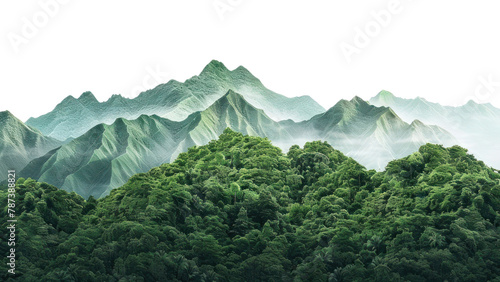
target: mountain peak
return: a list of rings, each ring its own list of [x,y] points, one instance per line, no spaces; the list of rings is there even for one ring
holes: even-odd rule
[[[16,118],[13,114],[8,111],[4,111],[0,112],[0,123],[2,126],[2,127],[6,125],[7,123],[11,123],[12,121],[21,122],[21,121]]]
[[[27,132],[38,134],[42,137],[42,134],[38,129],[28,126],[20,120],[9,111],[3,111],[1,112],[0,113],[0,133],[7,131],[10,135],[14,132],[19,132],[19,130],[24,130],[25,134]]]
[[[255,107],[251,104],[240,94],[230,89],[227,93],[212,104],[205,112],[218,111],[229,108],[237,109],[237,111],[241,111],[244,109],[252,109],[263,113],[262,110]]]
[[[472,99],[470,100],[464,105],[469,106],[476,106],[479,104],[477,103],[473,100]]]
[[[126,99],[126,98],[119,94],[114,94],[105,102],[112,102],[118,100],[122,100]]]
[[[89,91],[85,91],[87,92],[82,93],[78,99],[80,101],[94,101],[98,102],[96,98],[93,94],[93,93]]]
[[[367,104],[365,105],[369,104],[364,100],[358,96],[353,97],[350,101],[350,103],[352,103],[358,105],[363,105]]]
[[[341,99],[332,107],[328,110],[336,109],[340,109],[347,108],[353,105],[354,104],[349,101],[344,99]]]
[[[393,101],[396,97],[390,92],[385,90],[381,90],[373,99],[374,99],[379,102],[384,102],[388,103]]]
[[[349,109],[350,111],[354,110],[355,111],[359,110],[363,111],[367,106],[371,105],[365,101],[361,98],[357,96],[354,96],[350,101],[343,99],[342,99],[333,106],[330,110],[345,110]]]
[[[205,66],[200,75],[208,73],[222,73],[227,72],[229,71],[225,65],[221,62],[216,60],[212,60],[210,63]]]
[[[237,67],[234,71],[249,72],[249,70],[243,66],[241,65]]]
[[[378,94],[377,96],[379,96],[383,98],[393,98],[396,96],[390,92],[386,90],[381,90]]]
[[[2,119],[8,117],[13,117],[15,116],[11,113],[9,113],[11,112],[7,110],[5,111],[0,112],[0,118]]]
[[[64,104],[62,105],[66,104],[75,103],[73,102],[77,101],[77,99],[71,95],[68,96],[62,100],[60,104]]]
[[[243,96],[237,93],[231,89],[229,89],[227,93],[223,96],[226,97],[236,97],[244,99]]]
[[[244,98],[241,94],[237,93],[231,89],[229,89],[227,93],[217,101],[216,102],[216,103],[219,102],[226,100],[230,103],[235,105],[245,103],[245,104],[249,104]]]
[[[416,127],[425,126],[425,124],[419,120],[417,119],[416,119],[412,121],[411,125],[412,127]]]

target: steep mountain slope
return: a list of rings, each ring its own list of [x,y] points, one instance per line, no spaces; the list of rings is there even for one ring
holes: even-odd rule
[[[500,146],[498,142],[500,139],[500,109],[495,108],[490,104],[478,104],[471,100],[467,104],[457,107],[445,106],[435,103],[430,102],[422,98],[408,99],[399,98],[387,91],[381,91],[378,95],[370,99],[370,103],[376,106],[384,106],[391,107],[404,120],[408,122],[412,120],[417,119],[427,124],[432,124],[437,125],[445,129],[454,135],[458,140],[458,144],[468,148],[470,152],[494,167],[500,167]]]
[[[74,191],[85,197],[93,196],[100,197],[108,194],[111,189],[123,185],[133,174],[147,171],[153,167],[172,160],[180,153],[195,145],[203,145],[216,138],[228,127],[246,134],[261,136],[268,136],[277,140],[291,138],[279,124],[271,119],[261,110],[257,109],[248,103],[241,95],[228,91],[229,92],[204,111],[193,113],[184,120],[180,122],[168,120],[155,115],[151,116],[142,115],[137,120],[128,120],[120,118],[110,125],[101,124],[94,127],[83,135],[64,145],[59,149],[31,162],[21,173],[22,176],[35,178],[57,186],[68,191]]]
[[[0,170],[5,173],[0,174],[0,182],[6,179],[6,170],[13,169],[20,171],[30,161],[43,155],[49,151],[61,145],[61,143],[55,139],[44,136],[37,130],[26,125],[14,116],[9,111],[0,112]]]
[[[31,177],[60,187],[68,191],[74,191],[85,197],[93,196],[98,197],[109,192],[110,187],[117,187],[121,185],[134,173],[143,172],[148,170],[156,165],[169,161],[171,156],[183,138],[179,137],[187,134],[184,127],[185,123],[172,121],[155,116],[143,116],[131,121],[120,118],[110,125],[101,124],[96,126],[81,136],[64,145],[56,151],[32,162],[21,172],[22,176]]]
[[[194,112],[204,110],[231,89],[243,95],[247,101],[258,108],[263,109],[268,116],[275,120],[291,119],[297,121],[306,120],[317,114],[324,112],[323,108],[308,96],[289,98],[267,89],[261,82],[246,69],[241,66],[232,71],[227,69],[221,62],[211,61],[203,70],[200,75],[192,77],[183,83],[173,80],[142,93],[134,99],[128,99],[118,95],[114,95],[107,101],[100,104],[90,92],[85,92],[77,99],[69,96],[56,106],[54,110],[37,118],[30,118],[26,124],[37,128],[46,135],[62,140],[72,137],[76,138],[94,126],[100,123],[111,123],[117,118],[135,119],[143,114],[150,115],[156,115],[176,121],[181,121]]]
[[[189,138],[193,140],[195,144],[199,145],[208,143],[209,141],[214,140],[228,127],[244,134],[255,136],[268,137],[269,139],[278,141],[283,140],[290,140],[292,137],[281,125],[273,120],[264,113],[264,111],[255,107],[250,103],[246,101],[244,97],[231,90],[228,93],[205,110],[196,114],[199,116],[199,121],[189,134]]]
[[[410,154],[426,143],[434,143],[448,145],[452,145],[457,141],[451,134],[436,126],[428,126],[417,120],[409,124],[403,121],[391,108],[383,107],[374,107],[358,97],[354,97],[351,101],[341,100],[326,112],[318,115],[307,121],[299,123],[282,122],[289,132],[294,132],[295,140],[302,142],[316,140],[326,140],[335,148],[349,155],[368,168],[383,169],[389,161]]]

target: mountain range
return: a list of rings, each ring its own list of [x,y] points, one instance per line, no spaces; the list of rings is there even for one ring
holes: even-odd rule
[[[480,159],[484,161],[489,165],[500,168],[500,145],[498,141],[500,138],[500,109],[496,108],[489,103],[483,104],[478,104],[471,100],[467,103],[459,107],[445,106],[425,100],[424,98],[406,99],[397,97],[388,91],[382,91],[377,95],[370,99],[370,103],[377,106],[384,106],[392,108],[402,119],[408,122],[417,119],[427,124],[437,125],[445,129],[458,139],[457,144],[469,149],[470,152]]]
[[[368,102],[358,97],[340,101],[326,111],[308,96],[288,98],[269,90],[243,66],[230,71],[219,61],[211,61],[200,74],[181,83],[173,80],[142,93],[132,100],[115,94],[105,102],[99,102],[90,91],[84,93],[77,99],[69,95],[50,112],[37,118],[31,118],[24,124],[8,112],[0,112],[0,161],[4,170],[14,168],[24,177],[29,177],[52,184],[68,191],[73,191],[85,197],[102,197],[109,194],[111,190],[122,185],[133,175],[174,160],[178,155],[193,146],[204,145],[217,138],[227,128],[252,136],[266,137],[285,152],[293,145],[319,140],[325,141],[368,168],[382,170],[389,161],[409,155],[428,142],[448,146],[459,144],[469,148],[491,165],[500,166],[498,158],[499,149],[493,141],[500,133],[500,110],[488,104],[476,104],[472,102],[457,108],[441,106],[422,99],[401,99],[384,90]],[[6,179],[0,176],[0,182]]]
[[[456,139],[445,130],[437,126],[429,126],[418,120],[414,120],[409,124],[402,120],[390,107],[377,107],[369,104],[357,96],[349,101],[343,99],[323,114],[316,115],[309,120],[298,123],[288,123],[287,130],[296,134],[295,142],[319,140],[325,140],[334,147],[352,157],[368,168],[383,169],[389,161],[406,155],[417,150],[422,144],[431,143],[443,144],[449,146],[456,143]]]
[[[195,145],[204,145],[218,137],[226,127],[245,134],[255,136],[266,137],[286,151],[293,144],[317,140],[325,140],[337,146],[369,168],[383,168],[389,160],[413,153],[420,146],[428,142],[452,145],[455,140],[450,134],[438,127],[429,127],[418,121],[408,124],[401,120],[390,108],[373,106],[357,97],[350,101],[343,100],[324,113],[315,116],[310,120],[297,123],[291,120],[277,122],[270,118],[264,111],[253,106],[242,95],[230,90],[204,111],[195,112],[182,121],[173,121],[154,115],[142,115],[133,121],[118,117],[111,125],[101,124],[94,127],[81,136],[39,158],[34,160],[21,172],[21,176],[34,178],[77,193],[85,197],[93,196],[97,198],[107,195],[114,188],[121,186],[134,174],[146,171],[165,162],[171,162],[182,152]]]
[[[35,178],[57,186],[68,191],[74,191],[85,197],[93,196],[97,198],[108,194],[112,188],[121,186],[134,174],[147,171],[151,168],[167,162],[173,161],[179,153],[184,152],[190,147],[197,145],[203,145],[217,138],[228,127],[243,133],[256,136],[264,136],[278,140],[291,138],[285,130],[276,122],[271,119],[261,110],[257,109],[251,105],[240,95],[232,91],[231,90],[205,110],[191,114],[183,121],[173,121],[154,115],[150,116],[142,115],[135,120],[117,119],[111,125],[101,124],[94,127],[81,136],[33,161],[21,172],[22,176]]]
[[[317,114],[321,113],[326,110],[308,96],[289,98],[267,89],[258,78],[253,75],[245,68],[241,66],[233,70],[228,70],[223,63],[213,60],[204,68],[200,74],[189,79],[182,83],[174,80],[159,85],[153,89],[143,92],[137,98],[129,99],[118,95],[114,95],[104,102],[99,102],[91,92],[85,92],[78,99],[69,95],[50,112],[39,117],[27,120],[26,124],[39,129],[44,135],[52,137],[62,141],[80,136],[96,125],[103,123],[110,124],[118,118],[135,119],[144,114],[149,115],[155,115],[176,121],[181,121],[194,112],[205,110],[230,89],[234,90],[244,96],[246,100],[256,107],[262,110],[275,121],[290,119],[297,121],[306,120]]]

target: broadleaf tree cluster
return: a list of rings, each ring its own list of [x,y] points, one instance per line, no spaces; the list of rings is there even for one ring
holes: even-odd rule
[[[410,156],[390,162],[383,172],[368,170],[322,141],[306,143],[303,148],[293,145],[285,155],[267,139],[246,136],[228,129],[217,140],[180,154],[176,161],[134,176],[123,186],[114,190],[106,198],[85,200],[79,196],[31,179],[19,179],[17,195],[18,229],[18,256],[16,276],[8,275],[6,263],[0,266],[1,280],[38,281],[500,281],[500,175],[457,145],[448,149],[438,145],[427,144]],[[7,254],[6,232],[2,232],[1,252]],[[1,206],[6,207],[6,190],[0,193]],[[6,208],[1,212],[2,222],[6,222]]]

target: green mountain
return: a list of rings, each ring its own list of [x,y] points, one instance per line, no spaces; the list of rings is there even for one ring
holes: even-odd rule
[[[228,93],[205,110],[197,113],[192,116],[196,116],[198,121],[189,134],[188,138],[198,145],[203,145],[208,143],[209,141],[214,140],[228,127],[232,129],[247,135],[266,137],[272,140],[280,141],[281,140],[289,140],[293,138],[281,125],[272,119],[262,110],[255,107],[250,103],[241,95],[231,90]]]
[[[343,99],[323,114],[317,115],[309,120],[298,123],[283,122],[287,130],[294,133],[294,141],[300,143],[307,141],[322,140],[329,142],[332,146],[352,157],[367,167],[382,170],[386,165],[390,161],[410,154],[426,143],[442,144],[450,146],[457,142],[451,134],[439,127],[426,125],[418,120],[414,120],[411,124],[404,122],[391,108],[383,107],[376,107],[367,103],[358,96],[349,101]]]
[[[52,184],[68,191],[74,191],[86,198],[92,196],[97,198],[107,195],[112,189],[122,185],[134,174],[147,171],[153,167],[172,161],[181,153],[196,145],[204,145],[217,138],[227,128],[249,135],[269,138],[275,144],[286,151],[294,144],[318,139],[328,141],[367,167],[382,169],[389,161],[411,153],[427,142],[453,144],[453,137],[438,127],[430,127],[416,121],[410,125],[402,121],[391,109],[374,107],[359,98],[348,101],[341,101],[325,113],[314,117],[310,120],[299,123],[291,121],[276,122],[266,115],[263,110],[258,109],[246,101],[243,96],[231,90],[204,111],[193,113],[181,122],[168,120],[155,115],[151,116],[143,115],[134,120],[118,119],[110,125],[102,124],[96,126],[83,135],[71,141],[60,148],[32,161],[20,174],[25,177],[29,177]]]
[[[183,83],[173,80],[142,93],[134,99],[128,99],[118,95],[113,95],[109,100],[99,103],[91,92],[85,92],[77,99],[71,96],[67,97],[50,112],[37,118],[31,118],[25,123],[40,130],[44,134],[62,140],[78,137],[96,125],[102,123],[111,124],[116,118],[135,119],[143,114],[155,115],[172,120],[181,121],[194,112],[204,110],[220,98],[231,89],[243,95],[248,102],[265,112],[268,116],[275,120],[291,119],[297,121],[305,120],[326,110],[308,96],[289,98],[267,89],[262,82],[241,66],[233,70],[228,70],[221,62],[211,61],[200,74],[187,80]]]
[[[497,281],[500,274],[500,174],[468,154],[466,149],[456,146],[445,148],[438,145],[426,144],[409,156],[391,162],[383,172],[369,171],[328,144],[316,141],[292,147],[286,156],[268,140],[227,130],[218,139],[204,146],[194,147],[179,155],[176,161],[133,176],[125,185],[114,190],[106,198],[85,200],[79,196],[30,179],[18,179],[16,193],[17,233],[16,258],[16,276],[7,273],[8,263],[0,264],[0,279],[26,281]],[[7,203],[7,192],[0,189],[0,202]],[[8,219],[6,209],[1,209],[0,218],[4,223]],[[6,243],[1,249],[9,255]]]
[[[61,145],[61,142],[49,137],[43,136],[43,134],[34,128],[27,126],[8,111],[0,112],[0,169],[3,173],[0,174],[0,182],[6,180],[7,176],[7,170],[13,169],[18,172],[24,167],[33,159],[40,157],[49,151]]]
[[[28,176],[56,185],[66,190],[75,192],[85,197],[93,196],[98,197],[109,192],[110,187],[120,187],[132,174],[149,170],[150,168],[169,161],[169,157],[175,150],[180,141],[176,134],[182,133],[184,124],[163,119],[157,116],[148,116],[144,115],[132,121],[120,118],[110,125],[101,124],[94,127],[83,135],[73,140],[39,159],[33,161],[21,171],[21,175]]]
[[[274,139],[291,139],[288,133],[262,111],[253,107],[241,95],[230,91],[202,112],[193,113],[181,122],[167,120],[156,115],[150,116],[143,115],[134,120],[118,119],[110,125],[102,124],[94,127],[83,135],[40,158],[31,162],[21,173],[22,176],[34,178],[57,186],[68,191],[73,191],[85,197],[93,196],[97,198],[107,195],[114,188],[121,186],[134,174],[147,171],[153,167],[174,160],[178,154],[195,145],[203,145],[217,138],[227,126],[242,133],[258,136],[267,136]]]
[[[437,103],[433,103],[419,97],[414,99],[405,99],[397,97],[387,91],[382,91],[370,100],[370,103],[376,106],[384,106],[392,108],[402,119],[408,122],[417,119],[427,124],[431,124],[436,125],[448,131],[456,137],[459,142],[456,143],[469,149],[471,153],[482,159],[488,164],[495,167],[500,167],[500,146],[498,140],[500,140],[500,109],[494,107],[490,104],[478,104],[471,100],[466,104],[458,107],[444,106]]]

